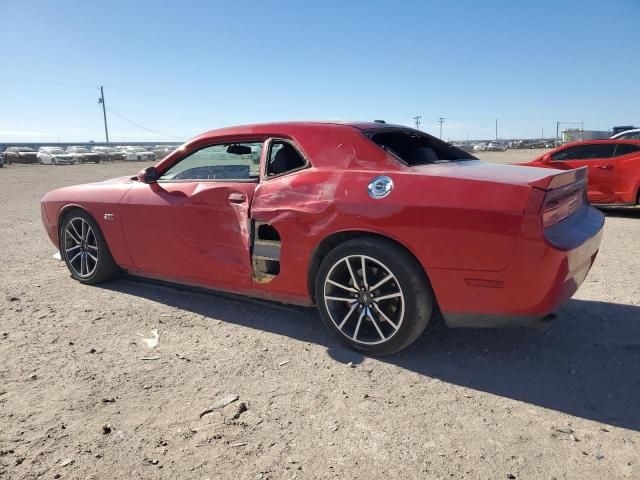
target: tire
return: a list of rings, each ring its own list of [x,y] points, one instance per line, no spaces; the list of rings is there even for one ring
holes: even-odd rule
[[[61,254],[73,278],[84,284],[97,284],[111,279],[118,275],[119,269],[112,257],[103,235],[97,223],[87,212],[79,209],[74,209],[65,216],[62,222],[62,227],[60,231],[60,248]]]
[[[413,256],[389,240],[366,236],[349,240],[335,247],[323,260],[316,275],[315,298],[321,317],[328,328],[345,344],[351,348],[367,354],[384,356],[398,352],[411,344],[424,332],[434,309],[434,296],[423,269]],[[366,281],[363,280],[362,270],[366,271]]]

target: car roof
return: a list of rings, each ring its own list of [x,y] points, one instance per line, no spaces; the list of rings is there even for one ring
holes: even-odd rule
[[[204,133],[195,138],[204,138],[218,136],[228,136],[254,134],[258,135],[279,134],[285,135],[292,131],[306,128],[309,129],[325,129],[349,127],[365,131],[370,130],[393,129],[411,129],[410,127],[399,125],[376,122],[350,121],[293,121],[291,122],[278,122],[251,124],[228,127],[212,130]]]
[[[635,128],[637,129],[632,129],[623,131],[609,138],[615,140],[627,134],[640,132],[640,128]]]

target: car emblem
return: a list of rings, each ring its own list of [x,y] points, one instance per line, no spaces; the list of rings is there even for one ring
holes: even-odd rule
[[[114,218],[114,214],[110,213],[105,213],[104,215],[104,219],[107,220],[113,220]]]
[[[371,198],[376,199],[380,199],[385,197],[389,195],[392,190],[394,185],[392,179],[387,176],[379,176],[372,179],[368,186],[368,193]]]

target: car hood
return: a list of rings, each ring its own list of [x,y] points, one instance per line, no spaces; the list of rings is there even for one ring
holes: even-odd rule
[[[534,167],[498,164],[477,160],[470,160],[420,165],[411,167],[412,174],[429,175],[471,180],[486,181],[515,185],[526,185],[544,188],[548,186],[553,176],[563,173],[563,170],[549,169],[542,169]]]

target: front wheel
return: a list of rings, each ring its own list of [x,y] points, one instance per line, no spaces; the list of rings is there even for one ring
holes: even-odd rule
[[[60,236],[60,251],[73,278],[85,284],[96,284],[110,279],[116,276],[119,270],[111,255],[103,235],[94,219],[87,212],[80,210],[74,210],[67,215],[63,221]]]
[[[331,331],[344,343],[354,349],[373,355],[389,355],[403,349],[415,341],[425,330],[433,310],[433,294],[423,269],[411,254],[390,241],[373,237],[360,237],[345,242],[334,248],[323,260],[317,274],[315,289],[315,297],[322,319]]]

